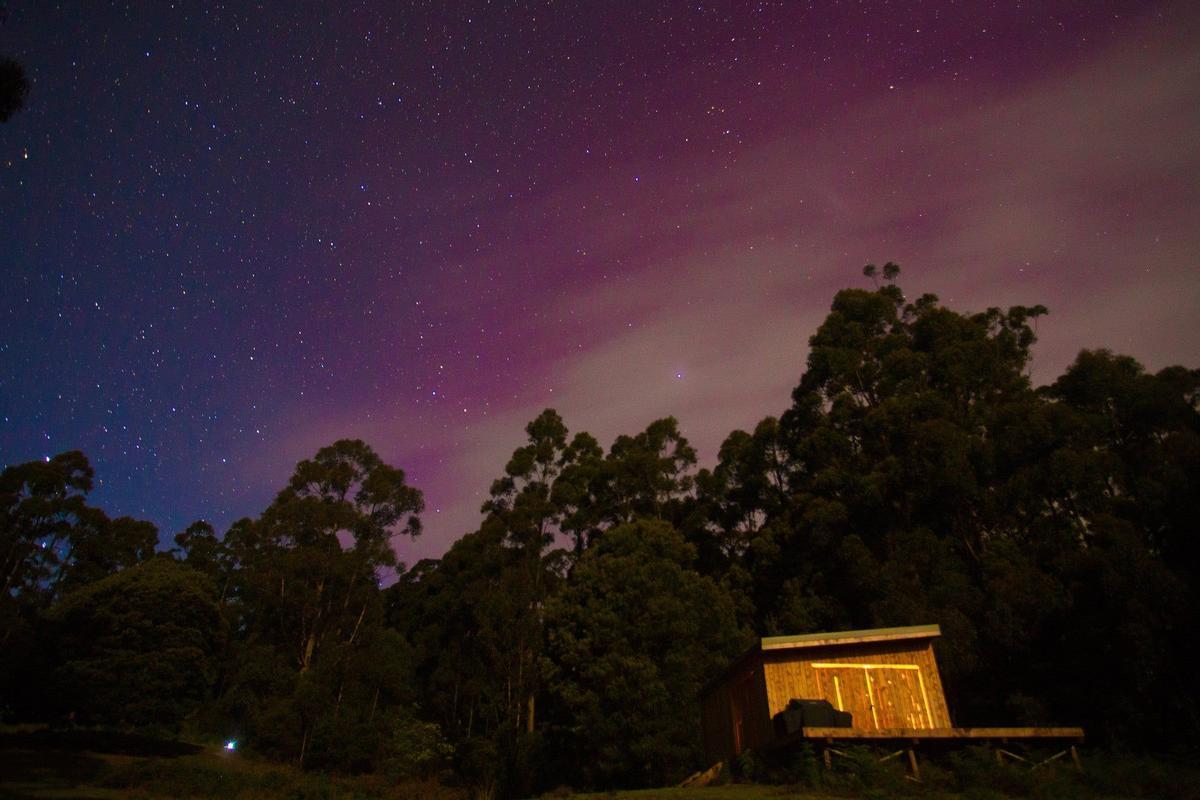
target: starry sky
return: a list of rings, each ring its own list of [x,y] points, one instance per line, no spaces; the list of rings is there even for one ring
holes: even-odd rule
[[[1045,303],[1032,377],[1051,382],[1083,347],[1110,346],[1156,369],[1175,362],[1200,367],[1200,5],[1186,2],[598,2],[133,2],[10,0],[0,51],[23,61],[33,81],[28,107],[0,130],[0,463],[11,464],[82,448],[98,471],[93,503],[156,522],[165,540],[197,517],[218,525],[262,511],[299,460],[341,437],[362,437],[427,494],[426,535],[400,546],[404,561],[436,555],[479,522],[478,506],[532,417],[548,405],[604,442],[672,413],[709,465],[727,432],[783,410],[803,368],[807,343],[838,288],[865,285],[862,264],[898,260],[906,293],[934,292],[955,309]]]

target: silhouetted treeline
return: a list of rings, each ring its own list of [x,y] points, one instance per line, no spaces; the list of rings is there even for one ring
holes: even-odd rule
[[[1035,389],[1027,374],[1040,306],[959,314],[929,295],[907,303],[888,264],[882,289],[841,291],[811,343],[807,366],[784,412],[725,439],[716,467],[704,470],[672,417],[603,448],[589,433],[571,433],[553,409],[541,413],[492,486],[480,528],[458,539],[442,559],[397,566],[392,540],[420,533],[421,494],[361,441],[339,441],[303,462],[269,508],[220,535],[202,521],[176,536],[173,553],[152,555],[156,532],[146,523],[109,517],[86,504],[92,470],[79,452],[8,468],[0,476],[0,634],[3,712],[9,719],[174,730],[212,739],[236,738],[260,753],[319,769],[443,777],[512,796],[564,784],[605,788],[665,784],[701,766],[697,693],[753,636],[928,623],[942,625],[939,658],[956,724],[1083,724],[1098,744],[1139,750],[1200,744],[1200,710],[1192,691],[1200,549],[1193,499],[1200,494],[1200,371],[1175,366],[1150,375],[1132,358],[1086,350],[1054,384]],[[379,579],[393,569],[400,580],[383,589]]]
[[[14,115],[24,107],[29,90],[29,81],[24,66],[13,58],[0,54],[0,123],[8,122]],[[0,27],[8,21],[7,2],[0,2]]]

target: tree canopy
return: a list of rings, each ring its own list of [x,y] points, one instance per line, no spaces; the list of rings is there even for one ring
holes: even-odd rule
[[[78,722],[106,724],[125,728],[154,726],[173,729],[209,699],[216,675],[217,657],[227,633],[216,599],[216,588],[205,575],[162,556],[108,576],[65,596],[52,610],[47,618],[54,629],[59,664],[53,675],[54,701]]]
[[[695,549],[664,520],[640,519],[614,527],[580,557],[562,591],[547,606],[549,684],[558,707],[556,734],[580,766],[586,783],[601,786],[654,786],[679,781],[700,761],[698,692],[722,668],[747,644],[736,625],[733,601],[719,583],[694,571]]]
[[[908,301],[891,262],[863,269],[874,288],[840,290],[816,332],[790,401],[749,429],[730,432],[712,465],[702,468],[680,422],[669,416],[615,438],[607,448],[548,408],[527,424],[524,439],[491,484],[478,527],[461,536],[440,559],[400,565],[393,543],[421,532],[422,494],[362,441],[341,440],[301,462],[268,507],[220,532],[201,520],[176,535],[172,555],[156,555],[154,526],[89,506],[93,469],[78,451],[6,468],[0,474],[0,642],[18,657],[0,661],[4,714],[11,719],[54,718],[129,726],[185,724],[208,736],[236,734],[261,754],[315,768],[427,777],[444,770],[483,793],[526,796],[560,784],[604,788],[658,785],[701,767],[697,692],[754,636],[928,623],[942,626],[937,655],[957,724],[1084,724],[1095,742],[1137,749],[1168,725],[1185,745],[1200,743],[1200,708],[1183,687],[1195,662],[1200,538],[1192,505],[1200,490],[1200,371],[1175,365],[1151,374],[1133,359],[1102,349],[1084,350],[1059,378],[1039,388],[1028,377],[1042,305],[955,312],[930,294]],[[57,700],[21,691],[36,674],[54,676]]]

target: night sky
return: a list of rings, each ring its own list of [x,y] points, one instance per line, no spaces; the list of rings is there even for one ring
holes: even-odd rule
[[[426,536],[401,546],[404,561],[438,554],[479,521],[478,506],[532,417],[548,405],[604,443],[672,413],[708,464],[726,433],[783,410],[803,368],[807,343],[839,287],[866,286],[862,264],[897,260],[908,296],[931,290],[957,310],[1044,303],[1033,380],[1051,382],[1083,347],[1106,346],[1135,356],[1153,370],[1174,362],[1200,367],[1200,5],[1193,2],[696,3],[92,2],[10,1],[0,51],[23,61],[33,81],[27,108],[0,130],[0,459],[6,465],[82,448],[97,469],[95,504],[156,522],[165,540],[197,517],[224,526],[262,510],[299,460],[341,437],[362,437],[427,494]]]

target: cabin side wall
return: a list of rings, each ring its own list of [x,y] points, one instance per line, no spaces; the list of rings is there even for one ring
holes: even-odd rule
[[[760,662],[755,664],[745,684],[745,692],[742,699],[745,721],[740,751],[760,747],[770,742],[774,734],[765,677],[764,665]]]
[[[725,760],[736,754],[733,736],[733,721],[729,687],[725,682],[712,688],[702,699],[701,716],[703,746],[709,764]]]
[[[924,657],[929,665],[927,677],[933,692],[930,697],[931,710],[936,723],[935,727],[953,727],[953,723],[945,696],[944,687],[942,683],[934,651],[934,642],[929,640],[924,649]]]
[[[928,705],[929,727],[950,727],[950,717],[932,648],[932,642],[867,643],[796,650],[767,651],[764,655],[764,671],[768,717],[772,717],[784,709],[792,698],[827,699],[837,707],[843,707],[854,714],[853,727],[858,728],[876,727],[868,716],[871,704],[867,697],[865,678],[859,678],[857,673],[825,668],[814,668],[813,664],[915,665],[919,668],[925,699],[920,705]],[[842,694],[841,702],[835,695],[828,677],[840,673],[843,679],[838,689]],[[901,677],[890,670],[869,670],[874,676]],[[861,685],[852,682],[860,679]]]
[[[757,659],[752,659],[726,677],[724,681],[710,689],[701,700],[702,736],[706,755],[711,763],[733,758],[747,749],[759,747],[769,742],[773,734],[771,716],[768,712],[767,697],[763,666]]]

